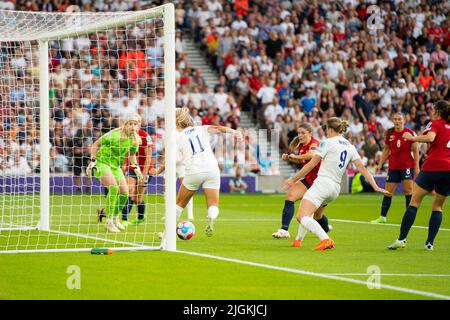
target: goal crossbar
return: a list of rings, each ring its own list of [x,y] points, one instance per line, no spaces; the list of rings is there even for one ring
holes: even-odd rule
[[[167,4],[160,7],[134,12],[94,13],[70,13],[75,18],[79,18],[78,22],[79,26],[71,30],[58,29],[54,31],[49,32],[45,30],[29,36],[24,35],[22,32],[30,30],[26,29],[16,28],[18,23],[24,25],[24,21],[17,18],[23,16],[23,18],[38,20],[40,16],[54,16],[54,20],[58,21],[67,16],[67,12],[59,13],[30,12],[18,11],[0,10],[0,15],[7,16],[11,16],[12,21],[17,20],[17,23],[12,23],[0,25],[3,30],[0,34],[0,42],[5,41],[47,41],[68,38],[82,34],[88,34],[100,30],[104,30],[113,27],[119,27],[136,21],[163,17],[165,8],[170,8],[171,4]]]

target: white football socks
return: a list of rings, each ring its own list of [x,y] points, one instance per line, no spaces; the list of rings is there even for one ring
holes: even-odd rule
[[[193,198],[191,198],[187,205],[187,210],[188,218],[189,220],[193,220],[194,219],[193,210]]]
[[[305,236],[308,230],[300,223],[299,226],[298,233],[295,239],[298,240],[303,240],[303,239]]]
[[[181,206],[176,205],[176,221],[179,221],[180,218],[183,210],[185,208],[179,207]]]
[[[329,239],[329,237],[325,231],[323,229],[318,222],[311,217],[306,216],[301,219],[301,225],[302,225],[308,230],[312,232],[317,236],[318,236],[321,241],[326,240],[324,239]]]
[[[211,206],[208,208],[208,212],[207,217],[213,220],[215,220],[217,217],[219,213],[219,210],[217,206]]]

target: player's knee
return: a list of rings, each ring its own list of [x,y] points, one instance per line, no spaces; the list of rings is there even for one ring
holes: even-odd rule
[[[300,216],[300,214],[297,218],[298,222],[304,226],[304,225],[306,221],[306,216]]]
[[[288,192],[286,195],[285,200],[294,202],[298,199],[298,195],[297,194]]]
[[[409,205],[412,206],[419,208],[421,204],[422,200],[420,197],[417,197],[413,195]]]
[[[213,205],[208,208],[208,217],[212,219],[216,219],[219,213],[219,210],[217,206],[216,206]]]
[[[314,219],[316,220],[320,220],[322,218],[323,214],[323,212],[315,212],[314,215]]]
[[[442,213],[443,202],[435,200],[432,204],[432,211],[441,211]]]
[[[114,195],[118,195],[119,191],[119,186],[115,185],[112,185],[108,187],[108,194]]]

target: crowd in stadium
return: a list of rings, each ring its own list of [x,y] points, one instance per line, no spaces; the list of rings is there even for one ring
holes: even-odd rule
[[[325,138],[321,126],[329,117],[336,116],[351,122],[347,136],[356,146],[364,162],[373,174],[384,144],[384,132],[392,126],[391,115],[398,110],[405,115],[406,127],[421,133],[430,118],[430,108],[433,102],[450,99],[450,24],[448,1],[430,0],[401,1],[331,0],[284,1],[272,0],[215,0],[183,1],[176,1],[177,106],[188,106],[196,124],[221,124],[240,129],[240,112],[249,111],[260,129],[277,129],[281,131],[280,147],[282,152],[288,151],[288,144],[296,136],[298,125],[306,122],[312,124],[317,140]],[[164,130],[163,109],[163,84],[161,79],[162,35],[157,24],[117,35],[114,41],[102,34],[52,43],[50,95],[53,125],[51,132],[53,171],[59,173],[71,172],[76,157],[89,159],[86,146],[103,133],[118,125],[120,118],[137,111],[142,115],[144,125],[157,143],[156,153],[161,153]],[[35,94],[30,79],[38,73],[36,59],[23,51],[2,45],[0,58],[2,83],[11,84],[0,88],[2,128],[0,143],[1,170],[20,172],[38,170],[39,138],[36,122]],[[2,3],[0,8],[39,11],[65,11],[69,5],[76,4],[84,11],[115,11],[147,8],[151,1],[101,0],[52,0],[33,1],[11,0]],[[192,69],[186,52],[183,34],[190,33],[204,51],[209,63],[220,73],[219,86],[209,89],[200,69]],[[264,156],[259,162],[258,144],[251,140],[245,153],[246,172],[269,174],[277,171]],[[232,173],[238,159],[225,156],[220,165],[224,173]],[[368,11],[370,4],[378,5],[378,11]]]
[[[385,131],[392,126],[391,115],[397,111],[404,113],[407,127],[419,132],[424,129],[430,117],[430,106],[439,99],[450,100],[450,20],[448,16],[449,4],[445,1],[263,1],[226,1],[212,0],[194,2],[188,10],[178,9],[179,27],[188,27],[195,40],[201,43],[211,63],[226,79],[226,90],[234,93],[237,102],[243,111],[251,111],[261,128],[275,128],[282,132],[281,147],[286,150],[289,142],[296,134],[298,123],[307,122],[314,126],[314,136],[320,139],[324,136],[320,125],[332,115],[348,120],[351,124],[348,135],[358,149],[365,162],[373,172],[383,149]],[[371,4],[378,5],[378,11],[367,10]]]

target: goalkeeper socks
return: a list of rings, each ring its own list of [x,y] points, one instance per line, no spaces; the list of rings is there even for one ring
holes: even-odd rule
[[[382,217],[386,217],[391,205],[392,199],[392,197],[386,196],[384,196],[382,202],[381,211],[381,215]]]
[[[324,213],[321,218],[322,219],[317,220],[317,221],[322,228],[327,234],[329,230],[328,219]]]
[[[143,220],[145,215],[145,202],[143,201],[137,205],[138,217],[139,220]]]
[[[328,235],[326,233],[319,224],[318,222],[311,217],[307,216],[306,216],[301,219],[301,224],[308,230],[312,232],[322,241],[322,240],[329,239]]]
[[[412,197],[412,195],[405,195],[405,201],[406,207],[407,209],[409,205]]]
[[[108,188],[108,193],[106,199],[106,209],[108,218],[109,218],[115,214],[117,205],[119,188],[117,185],[113,185]]]
[[[121,193],[118,195],[117,210],[116,214],[120,214],[118,213],[121,212],[128,200],[129,196],[129,194],[127,193]]]
[[[127,220],[128,216],[132,209],[134,204],[133,200],[129,197],[125,206],[123,207],[122,212],[122,220]]]
[[[426,243],[426,244],[431,243],[429,244],[433,245],[434,240],[439,230],[442,220],[442,212],[440,211],[432,211],[432,213],[429,221],[428,236]]]
[[[293,201],[287,200],[285,200],[285,203],[282,214],[282,226],[281,228],[287,231],[289,228],[290,223],[293,217],[295,209],[295,205]]]
[[[400,229],[400,235],[398,239],[399,240],[405,240],[414,222],[417,212],[418,208],[410,205],[406,210],[404,215],[402,219],[402,221]]]

